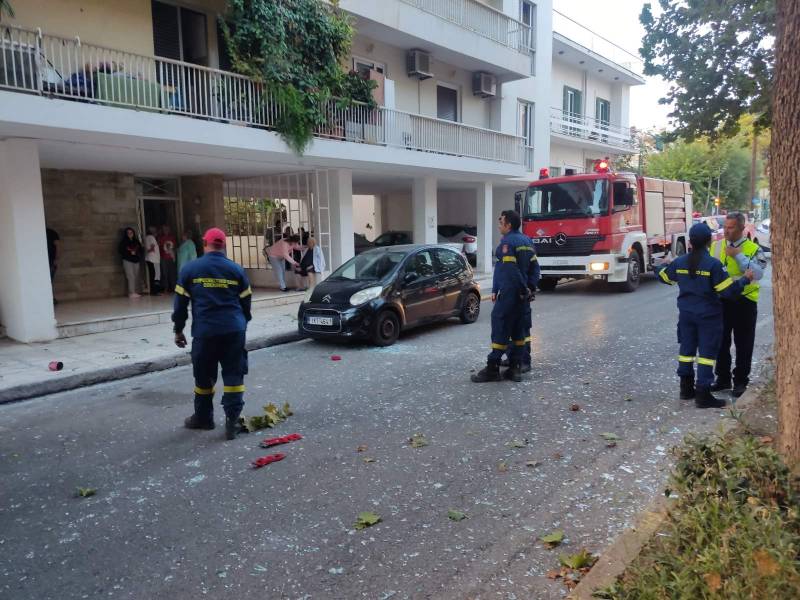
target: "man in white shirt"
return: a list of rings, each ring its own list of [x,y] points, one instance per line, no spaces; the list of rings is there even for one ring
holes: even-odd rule
[[[161,288],[160,283],[161,279],[160,264],[160,252],[158,242],[156,237],[157,231],[157,227],[151,226],[148,229],[148,233],[145,237],[145,260],[148,272],[150,292],[151,295],[161,295]]]

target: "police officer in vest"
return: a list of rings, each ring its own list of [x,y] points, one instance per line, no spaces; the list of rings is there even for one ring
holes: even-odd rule
[[[501,213],[498,226],[502,237],[495,254],[497,260],[493,275],[492,300],[494,304],[491,317],[491,350],[487,358],[487,366],[477,373],[471,376],[471,380],[477,383],[507,379],[519,382],[522,378],[521,370],[522,366],[526,333],[525,311],[529,304],[531,295],[535,290],[536,279],[533,274],[534,270],[538,266],[531,240],[518,231],[522,220],[514,210],[506,210]],[[509,367],[501,377],[500,371],[501,359],[505,352],[509,357]]]
[[[721,261],[732,278],[736,279],[749,269],[753,272],[753,280],[736,298],[723,300],[723,337],[715,368],[716,380],[711,390],[718,391],[730,389],[733,383],[732,395],[737,398],[743,394],[749,382],[757,316],[757,306],[760,286],[758,282],[762,279],[767,262],[764,254],[759,245],[744,236],[745,216],[739,212],[732,212],[727,215],[724,226],[725,238],[714,242],[711,248],[711,255]],[[736,354],[736,368],[731,373],[731,345],[732,337],[735,344]]]
[[[246,323],[251,320],[251,288],[243,268],[225,256],[226,234],[218,228],[211,228],[203,235],[205,254],[200,258],[189,262],[180,272],[176,286],[173,315],[175,342],[180,349],[188,344],[183,331],[188,315],[188,305],[192,307],[192,362],[195,382],[194,395],[194,413],[184,421],[188,429],[214,430],[213,401],[219,365],[222,371],[223,387],[222,404],[226,415],[225,438],[231,441],[239,431],[239,417],[243,407],[244,376],[247,372],[247,356],[245,348]]]

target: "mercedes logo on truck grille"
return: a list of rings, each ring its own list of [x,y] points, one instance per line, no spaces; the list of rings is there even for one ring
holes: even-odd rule
[[[560,246],[564,246],[567,242],[567,237],[565,233],[561,232],[559,232],[555,237],[554,239],[555,245]]]

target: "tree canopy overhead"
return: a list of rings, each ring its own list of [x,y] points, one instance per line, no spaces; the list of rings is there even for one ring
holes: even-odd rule
[[[691,139],[704,134],[713,138],[738,132],[740,117],[747,113],[757,115],[756,128],[768,127],[772,121],[771,98],[771,84],[774,68],[775,0],[657,0],[662,11],[656,18],[650,2],[644,5],[640,18],[646,32],[640,52],[644,58],[646,75],[657,75],[672,83],[670,91],[660,102],[673,105],[674,135]]]

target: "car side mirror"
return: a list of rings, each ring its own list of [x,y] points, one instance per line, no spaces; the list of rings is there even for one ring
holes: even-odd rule
[[[516,191],[514,195],[515,210],[520,216],[522,213],[522,204],[525,191]]]
[[[418,279],[418,275],[413,272],[409,272],[404,275],[403,282],[405,284],[409,284],[413,282]]]

